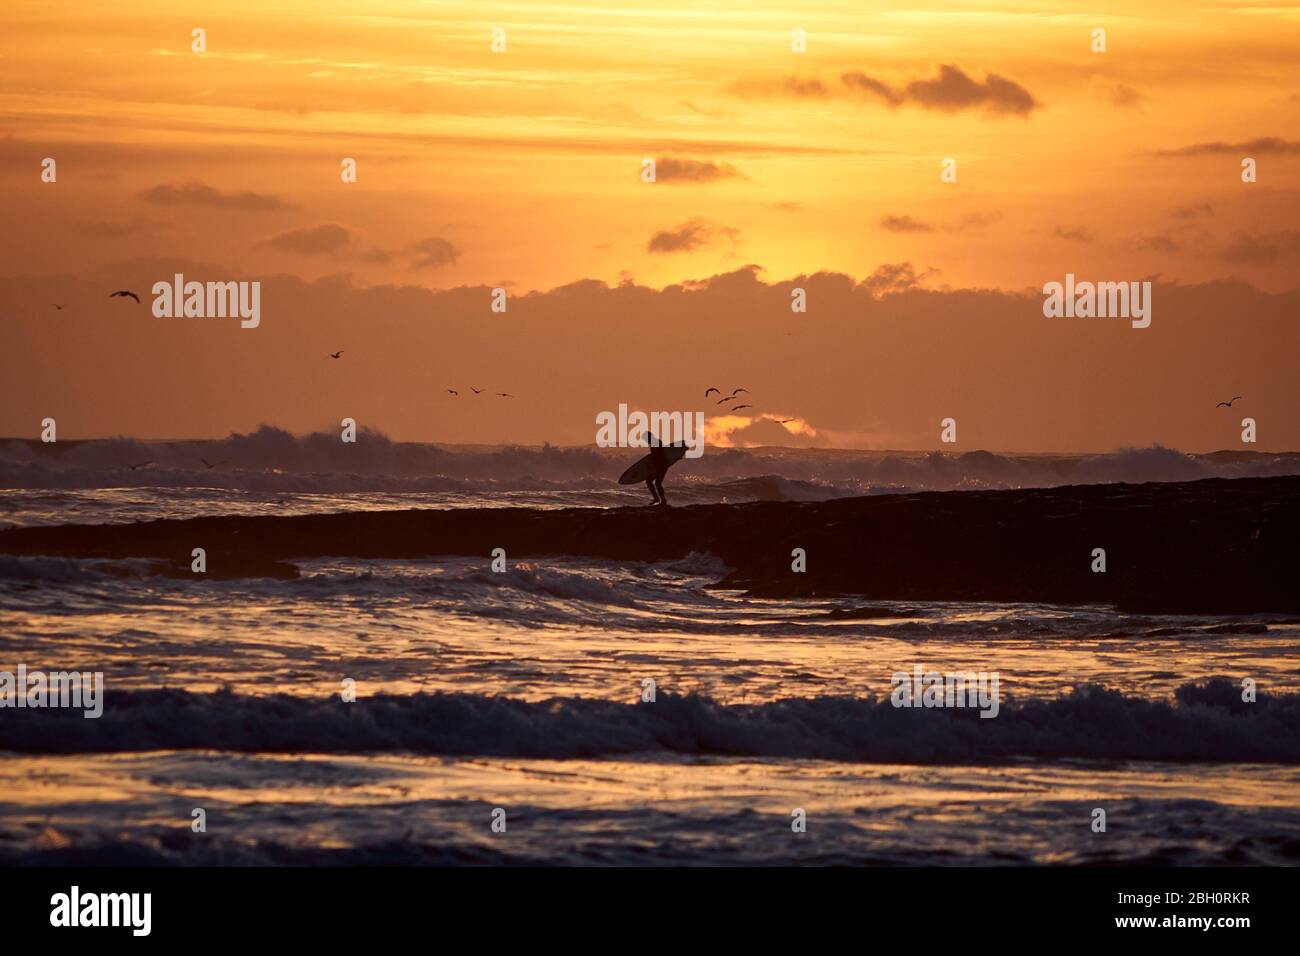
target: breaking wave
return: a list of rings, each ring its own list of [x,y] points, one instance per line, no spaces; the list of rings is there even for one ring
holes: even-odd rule
[[[51,443],[17,440],[0,441],[0,488],[51,489],[131,488],[193,488],[264,493],[341,494],[360,492],[491,495],[506,492],[571,493],[598,488],[607,497],[577,502],[595,505],[623,503],[644,496],[641,488],[619,488],[613,481],[640,451],[589,447],[455,446],[396,442],[376,431],[362,430],[355,444],[342,444],[335,432],[296,436],[282,429],[264,426],[253,432],[210,441],[143,442],[127,438]],[[1300,454],[1237,452],[1191,455],[1159,446],[1095,455],[1017,455],[975,451],[962,454],[847,451],[774,448],[708,449],[701,458],[682,462],[671,473],[683,502],[743,500],[818,500],[850,494],[973,488],[1047,487],[1066,484],[1167,481],[1217,477],[1260,477],[1300,474]]]
[[[1054,700],[1003,701],[998,717],[984,720],[975,709],[897,709],[886,699],[827,697],[781,699],[759,704],[722,704],[704,696],[661,693],[653,703],[623,703],[585,698],[555,698],[537,702],[470,694],[379,695],[353,703],[281,695],[247,696],[226,691],[206,694],[177,690],[107,691],[103,717],[86,720],[78,710],[13,709],[0,724],[0,750],[44,754],[199,749],[241,752],[338,753],[397,751],[421,754],[523,757],[564,759],[655,752],[876,762],[959,764],[1003,761],[1015,758],[1300,763],[1300,694],[1260,695],[1256,703],[1243,703],[1238,685],[1225,677],[1179,687],[1173,702],[1144,699],[1093,686],[1081,686]]]

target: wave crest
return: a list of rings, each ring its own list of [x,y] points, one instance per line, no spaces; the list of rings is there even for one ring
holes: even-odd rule
[[[1173,702],[1148,700],[1089,685],[1052,700],[1003,701],[999,717],[983,720],[975,710],[894,708],[887,699],[828,697],[782,699],[760,704],[722,704],[701,695],[679,696],[661,691],[654,703],[625,703],[583,698],[555,698],[537,702],[468,694],[377,695],[352,704],[284,695],[244,696],[226,691],[206,694],[174,690],[107,692],[102,718],[85,720],[79,711],[13,710],[0,724],[0,750],[57,753],[200,749],[246,752],[401,752],[566,759],[647,752],[912,763],[982,763],[1016,758],[1300,763],[1300,694],[1259,696],[1257,703],[1242,703],[1237,685],[1226,677],[1180,687]]]
[[[264,425],[253,432],[211,441],[144,442],[128,439],[59,442],[56,446],[17,440],[0,441],[0,488],[67,489],[148,487],[220,489],[270,493],[327,493],[368,492],[472,494],[515,491],[572,492],[597,488],[618,498],[596,504],[622,503],[641,497],[638,489],[618,489],[613,480],[637,456],[636,449],[458,446],[395,442],[380,432],[362,429],[355,444],[344,445],[332,431],[299,436]],[[742,500],[814,501],[847,495],[879,492],[1031,487],[1118,482],[1178,481],[1216,477],[1263,477],[1300,474],[1300,455],[1239,452],[1191,455],[1157,445],[1096,455],[1021,455],[974,451],[961,454],[802,450],[780,448],[710,449],[700,458],[682,463],[673,471],[675,490],[685,503]]]

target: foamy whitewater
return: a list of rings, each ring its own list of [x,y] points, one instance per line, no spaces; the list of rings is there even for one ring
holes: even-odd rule
[[[356,445],[344,445],[336,433],[298,436],[267,426],[218,441],[143,442],[126,439],[53,443],[0,439],[0,527],[70,522],[99,523],[224,514],[280,514],[421,507],[607,507],[646,503],[647,493],[642,486],[618,486],[613,479],[642,453],[633,449],[442,446],[394,442],[379,434],[361,431]],[[672,503],[681,505],[769,500],[816,501],[851,495],[1032,487],[1119,482],[1152,482],[1300,474],[1300,454],[1233,452],[1194,455],[1158,446],[1096,455],[1017,455],[975,451],[958,454],[774,448],[717,449],[674,466],[668,483]]]
[[[152,574],[150,561],[0,556],[0,669],[102,671],[105,713],[94,721],[73,710],[0,710],[0,863],[124,864],[535,863],[658,864],[1300,863],[1300,620],[1279,616],[1133,615],[1103,607],[758,599],[713,587],[728,569],[707,553],[670,562],[625,564],[564,557],[514,561],[495,574],[487,559],[298,560],[299,579],[177,579]],[[0,445],[0,521],[12,526],[230,514],[283,514],[422,507],[642,505],[649,495],[611,482],[635,453],[376,445],[365,468],[339,469],[334,446],[267,431],[218,443],[87,442],[52,455],[19,441]],[[817,499],[887,491],[1300,473],[1293,456],[1188,456],[1162,448],[1090,457],[877,455],[764,449],[708,455],[668,479],[672,503]],[[925,670],[999,673],[1000,714],[986,721],[975,710],[895,708],[890,702],[892,673]],[[1258,702],[1241,703],[1242,676],[1259,685]],[[1107,809],[1107,833],[1091,831],[1093,808]],[[506,833],[491,832],[493,809],[506,810]],[[807,833],[791,832],[794,809],[807,812]],[[190,829],[195,808],[205,811],[207,832]],[[345,680],[355,681],[356,703],[341,700]]]

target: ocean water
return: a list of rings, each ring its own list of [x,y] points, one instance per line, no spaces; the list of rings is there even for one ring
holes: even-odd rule
[[[106,709],[99,721],[56,710],[0,711],[0,863],[217,864],[415,863],[707,864],[1300,863],[1300,620],[1274,615],[1223,617],[1124,614],[1105,607],[755,599],[711,586],[727,569],[708,554],[668,562],[620,564],[559,556],[515,562],[494,574],[486,558],[371,561],[340,557],[301,561],[298,580],[180,580],[150,575],[147,562],[0,556],[0,669],[103,671]],[[9,523],[118,522],[180,515],[488,506],[502,502],[497,492],[305,492],[142,486],[8,489],[2,498]],[[893,708],[888,702],[893,672],[924,669],[999,673],[1000,715],[984,720],[971,710]],[[514,492],[538,508],[574,504],[574,489]],[[779,478],[747,485],[752,494],[781,494],[804,479]],[[1240,681],[1254,679],[1262,700],[1241,705]],[[628,491],[588,490],[592,507]],[[193,809],[205,810],[207,832],[191,831]],[[1107,811],[1107,832],[1092,831],[1094,809]],[[355,681],[356,702],[342,702],[343,681]],[[505,833],[490,828],[496,810],[504,811]],[[801,810],[807,831],[790,827]]]
[[[42,443],[0,439],[0,528],[38,524],[120,522],[230,514],[284,514],[419,507],[614,507],[649,503],[645,486],[620,486],[614,480],[642,452],[637,449],[481,447],[444,448],[426,444],[396,443],[372,432],[362,432],[356,445],[343,445],[336,434],[297,436],[265,426],[256,432],[216,441],[143,442],[126,439]],[[774,448],[712,450],[698,459],[686,459],[674,466],[665,488],[673,505],[762,501],[815,501],[851,495],[1127,482],[1182,481],[1216,477],[1260,477],[1300,474],[1300,453],[1221,452],[1198,456],[1156,446],[1095,455],[1016,455],[975,451],[958,454]]]

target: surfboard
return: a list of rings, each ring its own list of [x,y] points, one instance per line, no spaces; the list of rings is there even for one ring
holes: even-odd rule
[[[617,481],[621,484],[633,484],[646,481],[650,477],[651,471],[651,455],[647,454],[627,468]],[[665,461],[669,465],[681,460],[685,456],[687,449],[684,445],[667,445],[662,447],[666,455]]]

